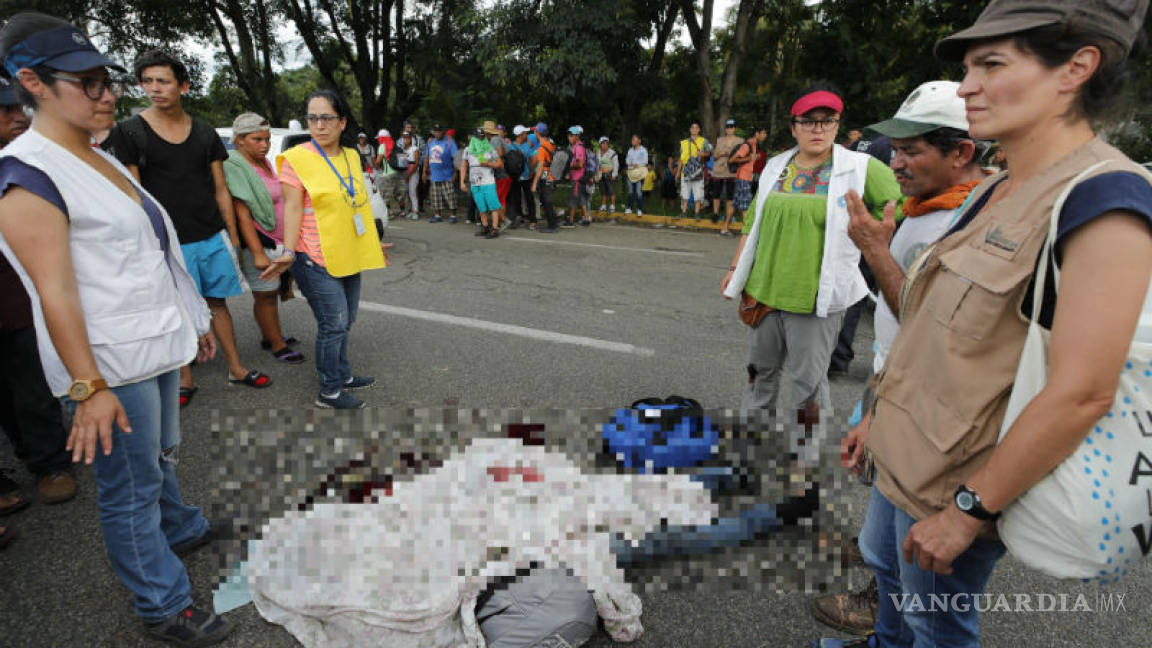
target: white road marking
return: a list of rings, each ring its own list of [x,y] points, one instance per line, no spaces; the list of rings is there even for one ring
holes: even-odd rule
[[[625,343],[567,334],[472,318],[407,308],[365,301],[361,301],[359,305],[361,309],[429,321],[524,337],[553,343],[574,345],[583,347],[649,357],[656,355],[654,350]]]
[[[696,257],[705,256],[700,252],[695,252],[671,250],[665,250],[597,244],[550,240],[512,236],[508,236],[506,240],[521,242],[587,247],[608,249],[626,251],[652,253],[679,256],[691,256]]]

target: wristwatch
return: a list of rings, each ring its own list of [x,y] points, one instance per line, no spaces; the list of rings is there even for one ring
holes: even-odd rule
[[[76,402],[81,402],[85,401],[98,391],[104,389],[108,388],[107,382],[103,378],[92,380],[75,380],[69,388],[68,394],[71,399]]]
[[[1001,512],[993,513],[987,510],[984,506],[977,493],[962,483],[955,492],[954,501],[959,510],[975,518],[985,521],[995,521],[1001,516]]]

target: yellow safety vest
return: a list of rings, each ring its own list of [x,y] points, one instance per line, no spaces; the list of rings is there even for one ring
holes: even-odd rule
[[[352,174],[357,203],[364,202],[358,209],[350,206],[346,190],[326,161],[308,145],[298,145],[277,156],[277,171],[286,159],[292,166],[312,201],[321,248],[328,273],[335,277],[349,276],[366,270],[386,267],[362,173],[359,173],[359,154],[352,148],[343,148],[346,159],[353,161]],[[356,231],[355,217],[359,212],[365,231],[359,236]],[[338,169],[342,166],[338,157],[334,162]]]

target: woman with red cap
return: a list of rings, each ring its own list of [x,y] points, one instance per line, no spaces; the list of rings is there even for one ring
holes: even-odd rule
[[[746,229],[721,288],[727,299],[741,298],[742,310],[763,314],[759,321],[745,321],[752,326],[747,370],[749,380],[742,399],[742,410],[775,409],[782,369],[791,379],[790,411],[799,411],[806,426],[815,424],[819,410],[830,405],[826,372],[845,310],[867,294],[866,284],[858,268],[859,252],[847,235],[848,216],[844,195],[855,189],[878,215],[886,202],[900,200],[899,187],[891,170],[866,154],[854,153],[835,143],[843,108],[842,99],[831,89],[819,85],[806,90],[791,106],[791,131],[797,146],[769,160],[761,176],[757,198],[745,217]]]

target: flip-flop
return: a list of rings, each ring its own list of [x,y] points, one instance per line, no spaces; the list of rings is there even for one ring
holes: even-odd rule
[[[8,496],[4,496],[15,500],[14,502],[3,507],[0,507],[0,516],[6,516],[28,507],[30,503],[29,500],[18,495],[14,495]]]
[[[272,384],[272,379],[268,376],[256,370],[251,370],[243,378],[239,379],[228,378],[229,383],[233,385],[243,385],[258,388],[266,388]]]
[[[190,387],[184,387],[182,385],[179,389],[179,406],[181,409],[189,405],[198,389],[196,386]]]

